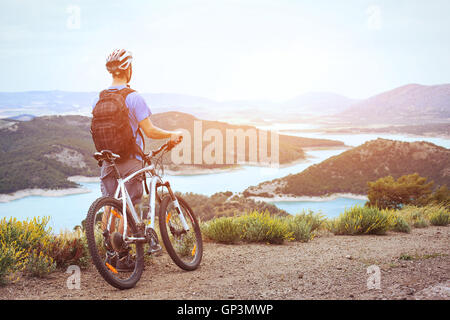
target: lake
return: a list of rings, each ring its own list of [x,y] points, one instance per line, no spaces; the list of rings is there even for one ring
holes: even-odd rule
[[[262,168],[250,166],[244,166],[240,169],[214,174],[182,175],[166,176],[174,190],[182,192],[191,192],[209,195],[222,191],[241,192],[249,186],[265,181],[282,177],[292,173],[299,173],[309,166],[320,162],[345,150],[316,150],[307,152],[308,160],[294,165],[282,168]],[[0,218],[13,216],[19,219],[30,218],[36,216],[51,216],[49,225],[55,233],[63,229],[71,229],[75,226],[80,224],[85,217],[90,204],[100,195],[99,183],[80,183],[83,187],[92,191],[88,193],[77,194],[60,197],[31,196],[6,203],[0,203]],[[295,201],[273,202],[276,206],[293,214],[309,209],[317,212],[321,211],[326,217],[335,217],[345,209],[358,204],[364,204],[364,200],[344,198],[338,198],[330,201]],[[293,132],[292,135],[316,138],[324,138],[340,140],[349,146],[355,146],[378,137],[406,141],[414,141],[425,140],[450,149],[450,140],[441,138],[419,137],[414,137],[398,135],[378,134],[332,135],[324,135],[317,133],[298,134]]]

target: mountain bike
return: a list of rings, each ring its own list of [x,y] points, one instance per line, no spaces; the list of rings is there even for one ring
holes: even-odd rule
[[[121,157],[107,150],[98,151],[93,155],[100,165],[105,161],[113,167],[118,183],[114,197],[101,197],[95,200],[90,207],[87,215],[85,228],[89,251],[93,262],[100,275],[111,285],[119,289],[128,289],[134,287],[141,277],[144,267],[144,247],[147,243],[149,247],[146,254],[158,254],[162,251],[155,225],[158,219],[159,230],[165,249],[175,264],[182,269],[190,271],[197,269],[200,264],[203,253],[203,246],[202,237],[198,221],[194,213],[185,200],[173,192],[169,182],[162,179],[163,172],[162,157],[181,141],[181,137],[176,141],[169,141],[156,150],[143,156],[144,167],[123,178],[116,166],[116,161]],[[126,183],[131,180],[140,176],[143,180],[143,185],[148,197],[143,205],[149,210],[136,210],[127,191]],[[156,203],[159,203],[159,213],[156,217]],[[120,265],[126,267],[121,270]],[[157,172],[158,167],[162,173]]]

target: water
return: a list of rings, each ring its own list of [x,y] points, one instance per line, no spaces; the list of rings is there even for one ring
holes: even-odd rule
[[[288,167],[276,169],[245,166],[240,169],[215,174],[173,176],[167,176],[174,190],[182,192],[191,192],[209,195],[222,191],[240,192],[252,185],[256,185],[261,182],[282,177],[292,173],[300,172],[312,164],[318,163],[330,157],[340,153],[345,150],[315,150],[307,153],[310,158],[306,161]],[[62,229],[71,229],[75,226],[80,224],[85,217],[91,203],[100,196],[100,190],[99,183],[80,183],[83,187],[88,189],[92,192],[58,197],[31,196],[6,203],[0,203],[0,218],[13,216],[19,219],[31,218],[35,216],[51,216],[49,225],[56,233]],[[335,217],[345,209],[357,204],[364,204],[365,201],[346,198],[339,198],[334,200],[324,201],[296,201],[274,202],[274,204],[290,213],[295,214],[303,210],[310,209],[316,212],[321,211],[326,217]],[[450,140],[441,138],[419,137],[414,137],[398,135],[380,134],[335,135],[315,133],[291,133],[295,135],[314,138],[323,138],[339,140],[350,146],[356,146],[378,137],[411,142],[425,140],[450,149]]]
[[[243,166],[242,169],[226,172],[214,174],[185,175],[169,176],[164,177],[171,183],[172,190],[183,192],[190,192],[211,195],[217,192],[224,191],[240,192],[249,186],[258,184],[261,182],[285,176],[291,173],[297,173],[303,170],[309,165],[323,161],[329,157],[340,153],[344,150],[320,150],[307,153],[314,158],[285,168],[262,168],[250,166]],[[100,183],[79,183],[83,187],[92,191],[88,193],[77,194],[60,197],[31,196],[6,203],[0,203],[0,218],[13,216],[19,219],[31,218],[35,216],[51,216],[49,224],[53,231],[58,232],[63,229],[72,229],[75,225],[80,225],[82,220],[85,218],[90,205],[95,199],[101,196],[100,187]]]
[[[291,214],[296,214],[304,212],[308,214],[308,210],[311,210],[315,213],[320,213],[324,214],[327,218],[332,218],[336,217],[346,209],[348,209],[356,205],[364,205],[366,201],[365,200],[345,198],[336,198],[338,199],[327,201],[275,201],[271,203]]]
[[[358,146],[368,141],[373,140],[380,138],[392,140],[397,140],[406,142],[425,141],[447,148],[450,148],[450,139],[441,138],[437,137],[424,137],[410,136],[395,134],[352,134],[354,135],[346,134],[327,134],[315,132],[282,132],[282,134],[305,137],[309,138],[326,139],[336,140],[343,141],[348,146]]]

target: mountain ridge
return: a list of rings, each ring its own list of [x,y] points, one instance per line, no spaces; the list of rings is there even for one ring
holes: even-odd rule
[[[412,83],[389,90],[360,101],[341,113],[335,116],[347,120],[357,121],[361,123],[377,123],[390,124],[394,123],[405,124],[411,124],[411,121],[420,124],[436,121],[450,121],[450,84],[428,85],[424,85]]]

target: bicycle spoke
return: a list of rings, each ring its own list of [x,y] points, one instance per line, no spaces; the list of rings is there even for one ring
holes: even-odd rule
[[[143,253],[142,246],[134,243],[125,243],[123,239],[124,221],[121,208],[121,202],[111,198],[104,197],[97,200],[89,210],[86,229],[88,240],[89,249],[95,265],[102,276],[112,285],[122,289],[136,283],[142,273],[143,263],[138,266],[136,256],[142,257]],[[127,229],[132,232],[130,227]]]
[[[181,218],[175,206],[173,201],[169,201],[169,199],[165,199],[165,213],[161,212],[159,217],[162,217],[164,222],[160,224],[161,233],[167,250],[176,264],[182,268],[188,270],[193,270],[199,265],[202,255],[202,242],[200,230],[197,222],[193,215],[193,214],[184,201],[179,202],[181,211],[188,227],[188,230],[185,229]]]

